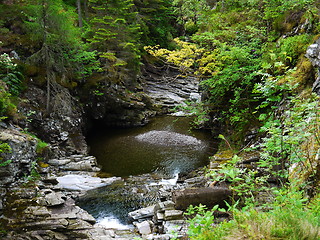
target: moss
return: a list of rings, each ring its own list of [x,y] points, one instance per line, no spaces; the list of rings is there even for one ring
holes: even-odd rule
[[[224,151],[220,151],[210,158],[210,161],[224,161],[232,159],[232,158],[234,155],[235,154],[234,151],[230,150],[222,150]]]
[[[41,161],[39,161],[38,164],[39,167],[42,168],[46,168],[50,166],[50,165]]]
[[[98,177],[102,178],[106,178],[113,177],[113,175],[111,173],[99,172],[95,175]]]

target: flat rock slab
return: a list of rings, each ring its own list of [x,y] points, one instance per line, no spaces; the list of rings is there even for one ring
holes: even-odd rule
[[[142,219],[150,217],[153,217],[154,213],[155,205],[154,205],[144,208],[139,209],[129,213],[128,214],[129,217],[134,220]]]
[[[114,182],[115,181],[122,179],[118,177],[104,178],[94,177],[90,176],[82,175],[69,174],[71,175],[66,175],[61,177],[57,177],[58,182],[59,182],[58,186],[64,189],[69,190],[79,191],[86,190],[94,189],[108,185]]]

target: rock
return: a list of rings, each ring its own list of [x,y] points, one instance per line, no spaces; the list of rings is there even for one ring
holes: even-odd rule
[[[81,219],[68,219],[68,224],[67,229],[72,230],[76,230],[91,229],[92,227],[92,225],[86,221],[85,221]]]
[[[44,199],[45,203],[45,205],[50,207],[55,206],[56,206],[60,205],[64,203],[66,198],[65,195],[59,192],[55,193],[56,192],[52,192],[50,193],[45,195]]]
[[[174,208],[174,202],[169,200],[168,201],[162,202],[157,203],[155,206],[155,211],[158,211],[156,212],[160,211],[164,212],[166,210],[173,210]]]
[[[24,210],[24,214],[28,214],[30,215],[44,217],[48,217],[50,216],[50,212],[46,207],[42,206],[29,206]]]
[[[151,217],[150,218],[154,216],[154,211],[155,205],[153,205],[148,207],[140,209],[139,209],[135,211],[128,213],[128,216],[133,220],[143,219],[147,218]]]
[[[165,219],[165,211],[168,210],[174,210],[174,202],[170,201],[166,201],[164,202],[160,202],[155,205],[154,212],[154,219],[155,223],[160,223],[164,221]]]
[[[22,133],[15,129],[11,127],[4,129],[0,129],[0,142],[6,143],[11,147],[11,151],[7,153],[2,153],[1,155],[5,161],[10,160],[10,164],[0,167],[0,186],[9,185],[18,181],[25,175],[29,173],[31,168],[32,163],[36,158],[36,140],[30,136]]]
[[[232,192],[232,191],[227,188],[220,188],[216,187],[218,188],[201,188],[187,189],[175,191],[173,192],[172,197],[175,204],[176,209],[185,210],[191,205],[195,206],[201,204],[205,205],[210,208],[218,204],[221,205],[225,205],[224,202],[226,200],[231,196]]]
[[[41,180],[45,183],[51,184],[55,185],[59,183],[56,176],[48,175],[46,176]]]
[[[64,189],[77,191],[94,189],[100,187],[108,185],[115,181],[119,180],[121,179],[117,177],[105,178],[94,177],[82,175],[78,175],[70,174],[71,175],[66,175],[61,177],[57,177],[58,182],[59,182],[58,186]]]
[[[151,232],[151,225],[150,221],[144,221],[140,223],[136,223],[136,228],[137,226],[138,232],[142,235],[146,235],[151,234],[152,230]]]
[[[317,76],[316,80],[313,84],[313,89],[311,89],[319,95],[320,95],[320,37],[315,43],[309,46],[306,53],[306,57],[310,60],[312,64],[317,70]]]
[[[187,223],[183,220],[176,220],[172,221],[168,221],[164,222],[163,227],[164,225],[164,233],[170,233],[168,234],[176,233],[180,232],[182,229],[186,224]]]
[[[86,161],[71,162],[61,167],[63,170],[76,171],[93,171],[94,164],[93,164],[89,161],[88,161],[84,160]]]
[[[150,144],[170,146],[186,146],[190,145],[191,146],[200,147],[200,149],[203,145],[203,142],[194,137],[178,133],[167,131],[161,131],[153,130],[136,136],[135,138],[140,141],[149,143]]]
[[[154,221],[157,223],[160,223],[164,221],[164,213],[158,212],[154,215],[155,219]]]
[[[199,79],[192,77],[180,77],[178,72],[169,71],[165,73],[163,72],[154,75],[155,69],[148,68],[146,69],[147,75],[143,77],[145,77],[144,85],[144,89],[147,95],[150,96],[152,104],[161,109],[163,113],[167,113],[171,111],[174,107],[185,104],[185,101],[197,101],[200,99],[199,88]]]
[[[185,183],[189,185],[187,186],[198,187],[204,186],[207,180],[204,176],[200,176],[198,177],[190,178],[185,180]]]
[[[51,159],[47,162],[51,165],[56,166],[60,166],[65,165],[71,162],[71,159]]]
[[[179,210],[165,210],[164,215],[164,220],[166,221],[175,220],[182,219],[183,217],[183,211]]]
[[[161,234],[159,235],[151,234],[147,236],[146,239],[149,240],[167,240],[174,239],[175,236],[171,234]]]

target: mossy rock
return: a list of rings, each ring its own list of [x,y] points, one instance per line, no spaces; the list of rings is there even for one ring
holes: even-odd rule
[[[210,158],[210,161],[226,161],[232,159],[235,154],[234,151],[230,150],[222,150],[224,151],[220,151]]]

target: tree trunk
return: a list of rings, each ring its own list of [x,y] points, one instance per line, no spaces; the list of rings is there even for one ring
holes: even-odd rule
[[[83,26],[82,12],[81,7],[81,0],[77,0],[77,5],[78,15],[79,27],[82,28]]]
[[[44,49],[45,53],[46,72],[47,88],[46,110],[47,115],[48,114],[50,110],[50,66],[49,61],[50,63],[49,56],[49,51],[46,41],[47,43],[47,29],[46,31],[47,23],[47,2],[44,0],[42,0],[42,12],[43,30],[43,44],[42,48]]]
[[[88,18],[88,4],[87,0],[85,0],[83,1],[84,9],[84,16],[87,21]]]

